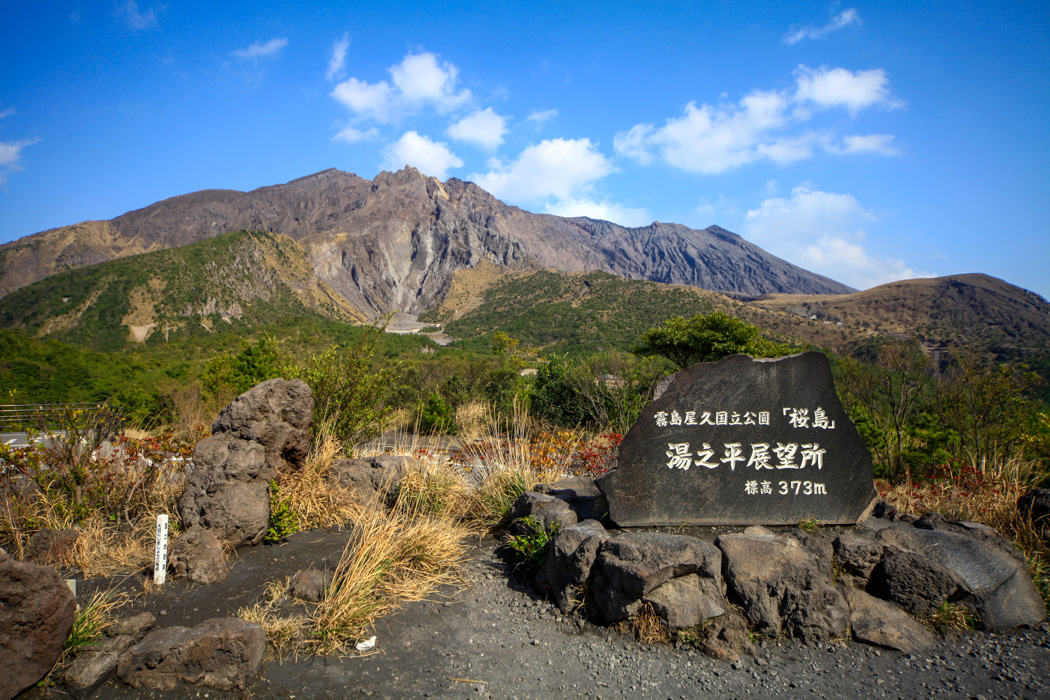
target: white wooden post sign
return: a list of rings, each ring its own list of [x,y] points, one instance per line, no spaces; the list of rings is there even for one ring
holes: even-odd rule
[[[164,583],[166,578],[167,558],[168,530],[168,515],[162,514],[157,519],[155,555],[154,582],[159,585]]]

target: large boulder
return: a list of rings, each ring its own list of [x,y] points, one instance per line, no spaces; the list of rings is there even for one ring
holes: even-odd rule
[[[870,576],[874,568],[882,558],[883,546],[870,537],[845,531],[833,540],[834,562],[841,570],[866,582]]]
[[[533,491],[527,491],[522,494],[511,508],[508,517],[509,521],[508,532],[513,536],[528,535],[531,529],[524,519],[530,518],[540,527],[548,531],[554,528],[563,529],[578,523],[578,516],[565,501],[553,496]]]
[[[1020,626],[1034,626],[1046,619],[1046,609],[1028,571],[1025,560],[1012,544],[993,529],[976,523],[946,521],[939,516],[927,516],[916,522],[914,527],[898,525],[880,530],[876,536],[876,541],[921,555],[929,568],[938,567],[950,574],[959,589],[948,595],[951,602],[957,602],[971,609],[980,628],[992,631],[1001,631]]]
[[[934,561],[918,553],[910,551],[902,551],[889,554],[874,567],[866,590],[880,598],[892,601],[911,613],[921,615],[933,613],[958,590],[959,582],[952,572]]]
[[[224,581],[229,573],[222,545],[214,532],[195,525],[183,532],[172,542],[169,552],[169,565],[175,577],[184,578],[198,584],[212,584]]]
[[[550,484],[537,484],[534,491],[555,497],[566,502],[570,509],[574,511],[580,521],[587,520],[601,520],[608,516],[608,502],[593,478],[581,476],[570,476]]]
[[[626,534],[604,540],[599,549],[588,608],[589,616],[600,622],[616,622],[636,614],[643,603],[650,602],[666,610],[666,602],[679,594],[690,596],[694,611],[709,611],[727,607],[722,597],[721,554],[713,545],[693,537],[647,532]],[[653,594],[655,590],[672,580],[691,574],[697,574],[696,593],[677,589]],[[711,600],[698,601],[696,596],[702,596]]]
[[[582,604],[582,593],[588,586],[600,544],[609,538],[609,534],[597,520],[586,520],[559,531],[550,545],[541,576],[547,581],[558,607],[567,614]]]
[[[724,573],[729,600],[738,603],[748,621],[758,631],[776,636],[783,633],[809,641],[825,641],[843,636],[847,630],[849,611],[844,599],[831,583],[828,570],[815,555],[805,550],[795,538],[777,536],[763,527],[748,527],[744,532],[720,536],[715,543],[724,556]]]
[[[350,489],[359,504],[364,505],[377,501],[389,503],[402,479],[410,472],[422,469],[422,465],[417,459],[406,456],[385,454],[369,458],[341,459],[334,461],[328,478],[333,483],[345,489]]]
[[[73,594],[53,567],[15,561],[0,547],[0,669],[0,699],[12,698],[41,679],[48,673],[60,656],[73,623],[75,604]]]
[[[42,529],[33,534],[26,546],[23,558],[28,562],[44,565],[55,564],[62,566],[71,566],[74,562],[76,542],[80,533],[75,527],[61,530]]]
[[[152,631],[140,642],[121,654],[117,666],[117,675],[124,682],[136,688],[165,691],[174,691],[179,684],[184,683],[223,690],[244,689],[261,664],[266,646],[266,635],[259,625],[237,618],[213,618],[193,628],[176,626]]]
[[[260,443],[222,435],[213,435],[197,443],[193,455],[194,467],[178,505],[182,522],[188,527],[198,526],[212,531],[227,546],[232,548],[260,543],[267,531],[270,513],[269,482],[275,477],[275,469],[266,464],[265,449]]]
[[[308,452],[310,441],[310,428],[314,403],[311,389],[300,379],[288,381],[279,378],[265,381],[239,396],[222,410],[212,426],[213,435],[227,434],[233,437],[262,444],[265,449],[267,466],[280,470],[300,467]]]
[[[863,591],[844,584],[840,589],[849,605],[850,615],[849,620],[853,638],[860,642],[914,654],[921,652],[937,643],[934,635],[921,624],[891,602],[874,597]]]

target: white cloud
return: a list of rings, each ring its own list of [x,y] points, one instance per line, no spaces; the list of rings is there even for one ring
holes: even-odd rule
[[[344,33],[343,37],[334,43],[326,72],[326,80],[331,81],[338,77],[342,72],[345,66],[346,57],[350,42],[350,38],[348,33]]]
[[[371,128],[363,130],[355,128],[354,126],[346,126],[333,137],[333,140],[340,141],[346,143],[355,143],[377,139],[380,134],[376,128]]]
[[[495,159],[489,161],[490,171],[482,174],[476,173],[470,175],[470,179],[498,198],[520,202],[539,202],[551,197],[561,200],[569,200],[589,190],[592,182],[612,172],[614,168],[589,139],[559,139],[541,141],[524,149],[512,163],[507,164]]]
[[[825,25],[821,27],[806,26],[790,31],[784,35],[783,42],[789,45],[793,45],[805,39],[817,39],[853,24],[862,24],[856,8],[848,8],[835,16]]]
[[[586,198],[571,198],[548,203],[545,207],[546,213],[566,217],[585,217],[613,222],[628,227],[638,227],[650,224],[653,220],[647,210],[643,208],[633,208],[614,203],[605,198],[601,202]]]
[[[478,110],[456,122],[448,128],[447,133],[452,139],[476,144],[488,150],[494,150],[502,143],[504,135],[507,131],[506,118],[497,114],[490,107],[483,110]]]
[[[844,137],[840,146],[829,145],[836,153],[875,153],[883,155],[898,155],[901,151],[893,144],[894,136],[887,134],[872,134],[868,135],[852,135]]]
[[[352,77],[336,86],[330,95],[360,118],[373,120],[382,123],[390,123],[405,113],[417,111],[428,104],[441,114],[466,105],[473,99],[469,90],[457,90],[458,69],[450,62],[440,63],[434,53],[407,54],[401,63],[389,68],[392,84],[384,80],[377,83],[371,83]]]
[[[543,111],[533,111],[526,117],[526,121],[537,125],[541,125],[552,119],[558,115],[558,109],[550,109]]]
[[[903,104],[890,95],[887,77],[884,70],[880,69],[853,72],[843,68],[826,68],[812,69],[800,64],[796,72],[797,86],[795,100],[802,103],[809,101],[820,107],[826,108],[838,106],[846,107],[854,115],[861,109],[880,104],[892,109],[899,108]]]
[[[12,142],[0,142],[0,187],[6,187],[7,181],[10,175],[25,169],[20,163],[23,149],[38,142],[39,138],[33,138]],[[11,110],[4,110],[9,113]]]
[[[8,117],[15,114],[16,110],[12,107],[8,107],[0,111],[0,119]]]
[[[331,96],[362,118],[374,120],[383,123],[389,122],[392,118],[396,100],[394,89],[385,81],[375,84],[370,84],[352,77],[345,81],[340,83],[333,89]]]
[[[456,91],[458,69],[448,61],[439,65],[435,53],[424,52],[419,54],[408,54],[401,63],[390,68],[393,83],[401,92],[402,97],[409,102],[423,103],[430,102],[440,111],[447,111],[463,104],[471,99],[470,90]]]
[[[140,11],[137,3],[133,0],[129,0],[124,5],[115,7],[114,12],[115,16],[122,17],[130,28],[137,31],[154,28],[157,26],[157,19],[158,13],[164,9],[164,6],[151,6],[147,12]],[[74,13],[79,20],[79,15]]]
[[[789,198],[768,198],[756,208],[747,211],[741,233],[749,240],[776,255],[808,269],[861,289],[896,280],[927,276],[912,269],[901,259],[880,258],[869,253],[864,246],[868,226],[877,221],[877,217],[865,208],[850,194],[829,193],[800,186],[793,189]]]
[[[841,68],[812,69],[799,65],[794,90],[752,91],[736,103],[725,102],[718,105],[687,103],[680,117],[669,118],[661,128],[651,124],[638,124],[614,137],[614,147],[618,153],[646,165],[657,159],[688,172],[714,174],[762,160],[785,164],[811,158],[818,149],[837,154],[864,152],[892,154],[891,135],[847,136],[838,145],[831,135],[818,133],[804,126],[821,110],[843,105],[853,114],[861,109],[879,104],[892,108],[903,105],[890,95],[886,73],[880,69],[855,73]]]
[[[275,56],[290,43],[287,38],[274,38],[264,43],[257,41],[244,49],[232,51],[231,55],[240,58],[250,60]]]
[[[453,154],[444,143],[434,141],[414,131],[404,133],[401,138],[384,149],[384,168],[395,170],[407,165],[415,167],[426,175],[446,180],[448,169],[463,166],[463,161]]]

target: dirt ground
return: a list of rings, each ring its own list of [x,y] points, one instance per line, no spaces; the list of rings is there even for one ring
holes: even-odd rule
[[[414,698],[418,697],[485,698],[757,697],[1016,698],[1050,697],[1050,627],[1045,623],[1038,628],[998,635],[978,633],[947,641],[917,657],[849,642],[808,646],[791,640],[760,641],[756,656],[732,663],[713,660],[688,647],[640,644],[632,638],[561,613],[551,601],[540,599],[499,554],[494,539],[478,541],[461,569],[461,586],[445,588],[426,602],[410,604],[376,624],[377,649],[364,655],[267,660],[253,684],[244,691],[231,693],[189,687],[177,693],[150,693],[108,681],[93,698],[185,697],[222,698]],[[193,625],[213,617],[234,615],[238,608],[260,599],[266,583],[306,568],[334,567],[342,551],[346,533],[315,531],[295,534],[287,544],[240,549],[226,582],[208,587],[169,581],[159,592],[134,598],[126,613],[153,612],[161,626]],[[115,584],[138,595],[142,589],[142,578],[80,582],[80,594]],[[54,697],[60,692],[33,689],[24,698]]]

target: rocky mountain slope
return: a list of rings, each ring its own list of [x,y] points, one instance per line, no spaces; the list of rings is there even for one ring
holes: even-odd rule
[[[168,199],[108,221],[86,222],[47,231],[0,246],[0,297],[51,274],[134,254],[178,247],[236,230],[263,230],[286,235],[298,242],[307,253],[316,275],[352,306],[372,317],[398,309],[415,314],[441,301],[455,271],[473,268],[485,261],[505,270],[522,271],[551,268],[565,272],[601,270],[623,277],[697,286],[707,289],[745,294],[840,294],[854,291],[842,284],[791,265],[716,225],[703,230],[656,222],[646,227],[629,229],[608,222],[534,214],[504,204],[474,184],[455,179],[442,183],[408,167],[396,173],[381,172],[373,181],[332,169],[287,183],[250,191],[208,190]]]
[[[220,327],[251,331],[264,324],[311,314],[348,323],[365,318],[315,275],[307,255],[297,242],[280,234],[241,231],[173,249],[156,251],[59,273],[9,294],[0,305],[0,327],[20,328],[34,336],[45,337],[96,350],[115,350],[138,341],[184,338],[188,333]]]

